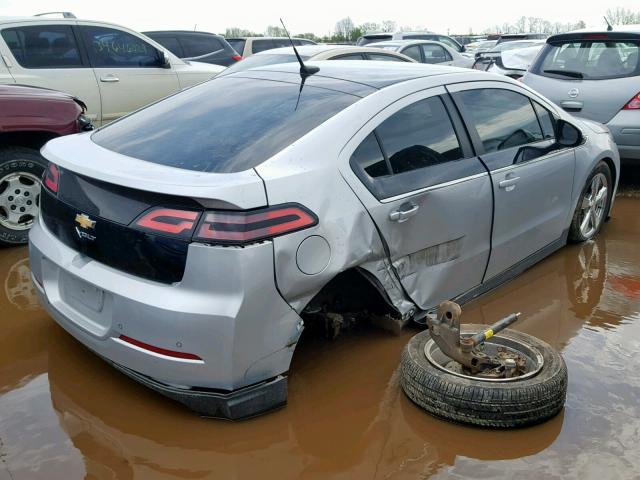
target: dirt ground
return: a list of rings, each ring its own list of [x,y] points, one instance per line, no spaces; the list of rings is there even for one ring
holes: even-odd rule
[[[333,340],[303,337],[295,356],[290,379],[289,406],[274,413],[241,423],[199,419],[181,407],[124,377],[73,340],[40,309],[31,284],[26,248],[0,249],[0,480],[45,479],[325,479],[484,478],[557,479],[573,478],[602,480],[640,478],[640,217],[640,169],[624,168],[624,182],[611,219],[595,241],[562,249],[506,285],[464,307],[463,323],[489,323],[518,310],[524,314],[514,328],[536,335],[561,351],[570,370],[567,403],[561,414],[545,424],[516,431],[495,431],[459,426],[430,417],[405,398],[398,385],[399,352],[417,329],[406,329],[398,337],[374,327],[358,329]]]

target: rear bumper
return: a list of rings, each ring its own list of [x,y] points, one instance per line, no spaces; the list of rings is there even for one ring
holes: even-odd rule
[[[30,231],[30,259],[35,285],[43,306],[60,325],[79,341],[129,376],[164,395],[179,401],[202,415],[230,418],[244,418],[281,406],[286,402],[286,375],[302,326],[300,318],[278,294],[274,282],[272,245],[267,243],[241,248],[220,248],[197,245],[190,246],[184,278],[179,284],[167,285],[145,280],[116,270],[85,257],[65,245],[49,232],[41,219]],[[177,358],[141,348],[121,340],[121,335],[164,349],[197,355],[201,360]],[[101,296],[97,306],[83,298],[85,289],[98,291]]]

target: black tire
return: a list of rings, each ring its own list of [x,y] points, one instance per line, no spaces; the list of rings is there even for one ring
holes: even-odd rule
[[[562,409],[565,401],[568,377],[566,365],[561,356],[549,345],[529,335],[505,328],[499,335],[525,343],[531,348],[538,350],[544,359],[544,366],[535,376],[521,380],[506,382],[490,382],[465,378],[448,373],[434,366],[428,361],[423,349],[430,338],[430,331],[426,330],[414,336],[404,349],[401,361],[401,385],[408,398],[431,414],[450,421],[484,427],[497,428],[516,428],[540,423],[558,414]],[[462,325],[462,331],[472,333],[480,331],[487,325]]]
[[[27,173],[33,175],[38,178],[41,178],[47,164],[46,160],[40,155],[38,151],[31,148],[12,146],[8,147],[0,148],[0,180],[10,173]],[[19,245],[28,243],[28,230],[24,230],[12,229],[0,224],[0,245]],[[0,185],[1,190],[3,185]]]
[[[583,188],[573,215],[569,231],[569,240],[575,243],[584,242],[593,238],[598,234],[604,223],[608,214],[611,204],[613,189],[612,174],[609,166],[604,161],[600,161],[596,166],[589,176]],[[580,221],[581,205],[585,197],[588,193],[593,177],[601,172],[606,178],[608,183],[608,193],[604,216],[594,233],[587,237],[583,235],[580,229]]]

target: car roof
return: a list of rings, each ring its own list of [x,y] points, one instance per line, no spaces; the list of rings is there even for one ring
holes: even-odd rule
[[[614,30],[610,31],[602,30],[590,30],[584,29],[551,36],[546,40],[547,43],[551,43],[574,40],[605,39],[605,38],[613,40],[640,40],[640,26],[635,25],[628,29],[619,30],[619,27],[614,27]]]
[[[367,52],[378,53],[380,49],[366,46],[343,45],[333,44],[318,44],[314,45],[307,45],[295,46],[299,54],[306,57],[312,57],[319,54],[332,51],[343,51],[344,53],[355,52]],[[256,55],[263,55],[294,54],[294,51],[292,47],[278,47],[280,48],[271,49],[254,54]]]
[[[261,39],[259,40],[265,39],[267,40],[272,39],[276,39],[280,40],[284,39],[288,39],[288,37],[268,36],[252,36],[254,37],[249,36],[249,37],[240,36],[238,37],[229,37],[226,39],[231,40],[256,40]],[[292,39],[301,40],[305,40],[312,41],[312,40],[304,38],[298,37],[291,37]]]
[[[469,69],[458,68],[449,66],[430,65],[413,62],[397,62],[350,60],[338,61],[326,60],[306,62],[306,65],[313,65],[320,68],[319,72],[307,78],[326,78],[363,85],[376,89],[380,89],[395,84],[414,79],[446,74],[465,73],[471,73]],[[259,67],[229,75],[245,76],[253,74],[261,74],[262,78],[268,78],[270,73],[275,74],[294,74],[299,76],[300,68],[299,63],[286,63]]]
[[[443,43],[432,40],[410,39],[404,40],[392,40],[380,42],[376,42],[370,45],[385,46],[403,46],[415,44],[432,44],[443,45]]]
[[[154,34],[199,34],[212,35],[217,37],[221,37],[221,35],[210,32],[192,30],[156,30],[152,31],[146,31],[140,32],[145,35]]]

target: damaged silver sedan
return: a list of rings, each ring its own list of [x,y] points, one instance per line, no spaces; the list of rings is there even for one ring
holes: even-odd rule
[[[43,184],[40,219],[30,233],[30,255],[34,283],[50,315],[73,336],[125,374],[205,416],[245,418],[286,404],[289,365],[306,320],[367,310],[397,323],[420,319],[443,300],[467,301],[511,278],[571,240],[584,241],[596,235],[609,213],[619,174],[619,156],[608,130],[595,122],[576,119],[531,90],[507,77],[460,69],[416,64],[344,61],[315,63],[301,74],[298,64],[271,66],[214,79],[152,105],[95,132],[53,140],[41,152],[50,162]]]

